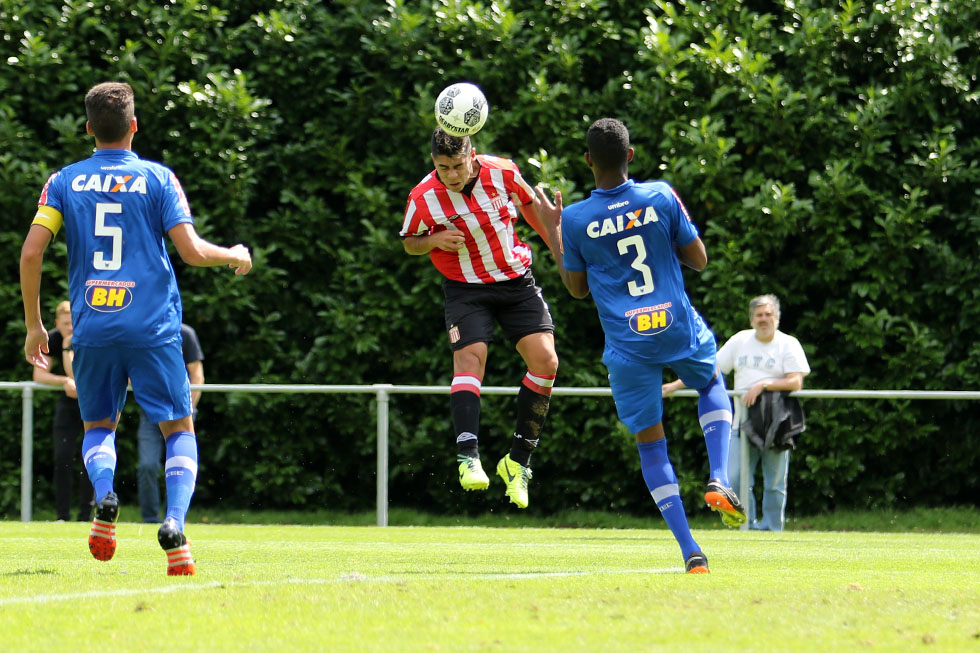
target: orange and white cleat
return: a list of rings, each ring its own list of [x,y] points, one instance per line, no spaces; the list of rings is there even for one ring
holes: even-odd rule
[[[113,556],[116,549],[115,527],[119,511],[119,504],[117,495],[110,491],[96,504],[94,517],[88,540],[90,552],[97,561],[109,561]]]
[[[167,555],[168,561],[167,575],[173,576],[194,575],[196,570],[191,554],[190,543],[178,528],[174,519],[170,518],[165,520],[158,531],[158,541]]]

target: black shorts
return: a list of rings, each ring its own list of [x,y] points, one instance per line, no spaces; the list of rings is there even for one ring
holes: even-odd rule
[[[529,269],[523,277],[489,284],[475,284],[445,279],[443,286],[445,301],[445,318],[450,347],[454,352],[476,342],[492,343],[495,321],[499,323],[506,337],[516,344],[521,338],[534,333],[554,333],[554,327],[548,306]]]

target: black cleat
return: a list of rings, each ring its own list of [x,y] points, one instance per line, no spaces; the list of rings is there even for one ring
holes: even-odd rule
[[[686,561],[686,573],[709,573],[708,562],[706,557],[703,552],[698,551],[691,554]]]

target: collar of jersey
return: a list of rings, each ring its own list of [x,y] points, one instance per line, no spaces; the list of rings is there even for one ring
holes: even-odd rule
[[[614,188],[608,189],[594,189],[593,192],[601,194],[615,194],[635,185],[635,181],[632,179],[628,179],[627,181]]]
[[[94,152],[92,156],[99,157],[117,157],[130,158],[128,157],[139,158],[132,150],[122,149],[99,149]]]

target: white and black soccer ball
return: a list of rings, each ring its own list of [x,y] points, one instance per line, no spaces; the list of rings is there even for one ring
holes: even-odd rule
[[[435,115],[438,126],[451,135],[460,137],[474,135],[482,128],[488,118],[489,106],[481,89],[472,83],[460,82],[451,85],[442,90],[435,101]]]

